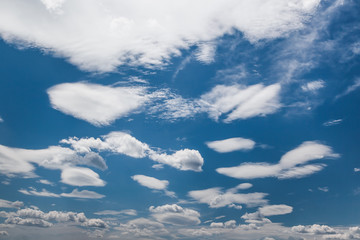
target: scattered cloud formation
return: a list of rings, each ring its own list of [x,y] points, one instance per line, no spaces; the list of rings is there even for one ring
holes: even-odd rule
[[[182,50],[200,43],[200,60],[207,62],[211,51],[201,43],[208,43],[226,34],[231,34],[236,30],[242,32],[251,43],[263,39],[272,39],[283,36],[292,31],[303,28],[305,22],[314,13],[320,1],[316,0],[292,0],[289,4],[279,0],[271,0],[265,3],[259,0],[254,1],[246,0],[241,2],[230,0],[220,2],[216,1],[199,2],[195,3],[189,1],[172,3],[162,0],[158,0],[152,3],[142,0],[137,0],[130,3],[123,1],[107,1],[101,4],[93,0],[84,3],[78,0],[74,1],[57,1],[43,0],[33,4],[20,0],[2,2],[0,6],[0,35],[5,41],[25,47],[36,47],[60,57],[66,58],[69,62],[86,71],[105,72],[115,71],[121,65],[141,66],[149,68],[159,67],[168,63],[173,56],[179,56]],[[190,12],[188,8],[189,4],[193,5]],[[19,14],[27,18],[18,18]]]
[[[219,168],[215,170],[219,173],[231,177],[241,179],[249,179],[271,177],[276,177],[280,179],[297,178],[301,178],[317,172],[323,169],[327,165],[323,164],[309,164],[308,162],[325,158],[338,158],[340,155],[333,152],[332,148],[328,146],[315,141],[306,141],[296,148],[283,155],[278,164],[260,163],[244,163],[239,166],[235,167]]]
[[[160,190],[164,191],[165,194],[171,197],[175,197],[175,193],[167,190],[169,183],[167,180],[159,180],[153,177],[151,177],[143,175],[135,175],[131,177],[134,181],[138,182],[139,184],[148,188],[156,190]]]
[[[152,214],[153,217],[158,221],[162,223],[170,224],[175,225],[195,225],[200,224],[200,213],[194,210],[186,208],[184,208],[175,204],[170,205],[166,204],[161,206],[156,207],[152,206],[148,209]]]
[[[334,229],[326,225],[321,225],[316,224],[312,225],[307,225],[309,226],[300,225],[292,227],[292,231],[297,232],[304,233],[308,233],[316,235],[317,234],[335,234],[336,232]]]
[[[221,140],[216,141],[206,142],[206,145],[210,148],[220,153],[225,153],[234,151],[245,150],[250,150],[254,148],[255,144],[254,140],[237,137],[236,138],[232,138]]]

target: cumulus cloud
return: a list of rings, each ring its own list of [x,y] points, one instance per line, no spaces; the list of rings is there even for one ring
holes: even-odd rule
[[[335,234],[336,232],[334,229],[326,225],[322,225],[315,224],[311,225],[306,225],[308,226],[301,225],[293,226],[292,229],[293,232],[307,233],[314,234]]]
[[[128,222],[117,227],[114,228],[122,233],[122,237],[128,237],[125,239],[134,239],[134,237],[136,237],[142,239],[146,238],[155,239],[163,239],[163,236],[168,236],[169,232],[162,223],[144,218],[139,218],[128,221]],[[115,238],[120,238],[116,236],[115,236]]]
[[[275,84],[267,86],[260,84],[245,86],[236,84],[234,85],[218,85],[209,92],[201,96],[200,100],[206,110],[211,118],[217,121],[221,115],[227,114],[224,122],[228,123],[240,119],[245,119],[257,116],[264,116],[276,112],[281,106],[279,100],[279,96],[281,88],[280,84]]]
[[[47,90],[52,107],[64,113],[89,122],[94,125],[99,126],[109,125],[115,120],[125,116],[141,107],[147,101],[146,88],[142,87],[112,87],[82,82],[77,83],[65,83],[54,86]]]
[[[147,157],[161,164],[165,164],[181,170],[202,171],[202,166],[204,161],[198,150],[186,149],[179,150],[171,154],[161,153],[163,152],[158,150],[156,151],[151,149],[147,144],[140,141],[128,134],[123,132],[112,132],[99,138],[71,138],[60,141],[63,143],[69,144],[78,151],[83,152],[89,152],[93,150],[102,151],[109,151],[115,153],[127,155],[131,157],[140,158]]]
[[[201,203],[208,204],[210,208],[218,208],[228,206],[226,207],[242,209],[240,204],[244,204],[251,207],[254,206],[262,205],[267,203],[267,199],[263,199],[268,195],[265,193],[257,193],[259,192],[251,193],[236,193],[240,189],[245,189],[250,186],[241,184],[237,187],[228,189],[227,191],[224,191],[220,188],[211,188],[203,190],[199,190],[191,191],[188,194],[190,197]]]
[[[195,225],[200,224],[200,213],[194,210],[186,208],[182,208],[182,207],[175,204],[170,205],[166,204],[161,206],[156,207],[152,206],[149,209],[155,219],[160,222],[175,225]]]
[[[68,222],[69,223],[74,223],[80,225],[84,227],[97,228],[108,228],[107,223],[100,219],[90,219],[86,217],[84,213],[69,212],[55,211],[44,212],[38,209],[26,208],[19,210],[15,212],[7,212],[4,217],[6,218],[5,223],[7,224],[24,225],[28,226],[45,227],[52,227],[54,224],[54,222],[64,223]]]
[[[54,183],[49,181],[50,180],[43,179],[38,180],[37,182],[42,184],[54,186],[55,184]]]
[[[270,177],[276,177],[280,179],[295,178],[301,178],[317,172],[323,169],[327,165],[323,164],[308,164],[308,162],[325,158],[338,158],[340,155],[333,152],[332,148],[326,145],[313,141],[306,141],[296,148],[283,155],[278,164],[271,164],[263,162],[261,163],[244,163],[239,166],[223,168],[218,168],[216,171],[221,174],[240,179],[248,179]]]
[[[170,61],[172,56],[179,56],[182,49],[187,49],[196,44],[210,42],[226,34],[231,34],[236,30],[242,32],[245,38],[252,42],[262,39],[271,39],[284,36],[288,33],[302,28],[307,20],[315,11],[320,1],[316,0],[292,0],[288,3],[280,0],[261,1],[246,0],[238,2],[233,0],[221,1],[200,1],[195,3],[190,1],[170,2],[163,0],[152,2],[138,0],[131,2],[109,0],[101,4],[94,0],[83,2],[79,0],[71,1],[59,0],[55,1],[45,0],[34,2],[19,0],[13,1],[7,0],[0,3],[0,35],[6,42],[18,44],[22,47],[36,47],[60,57],[66,58],[70,63],[74,64],[83,70],[90,71],[104,72],[115,71],[117,67],[122,65],[141,66],[150,68],[162,66]],[[192,5],[191,11],[187,8]]]
[[[250,150],[254,148],[255,144],[254,140],[237,137],[235,138],[231,138],[222,140],[206,142],[207,146],[215,151],[222,153],[224,153],[241,150]]]

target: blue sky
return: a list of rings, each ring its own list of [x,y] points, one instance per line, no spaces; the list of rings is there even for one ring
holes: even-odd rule
[[[191,1],[139,0],[133,1],[5,0],[0,3],[0,184],[0,239],[255,239],[360,239],[360,164],[359,159],[360,113],[358,106],[360,99],[360,9],[358,1],[293,0]]]

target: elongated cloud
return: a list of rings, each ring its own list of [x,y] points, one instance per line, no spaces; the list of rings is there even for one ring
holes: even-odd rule
[[[283,155],[278,164],[271,164],[263,162],[261,163],[244,163],[239,166],[234,167],[220,168],[216,170],[219,173],[231,177],[241,179],[248,179],[270,177],[276,177],[280,179],[293,178],[299,178],[307,176],[322,170],[327,165],[323,164],[309,164],[308,162],[325,158],[338,158],[340,155],[333,152],[332,148],[326,145],[313,141],[308,141],[303,143],[299,146]]]
[[[210,148],[218,152],[223,153],[241,150],[250,150],[254,148],[255,144],[255,142],[249,139],[246,139],[238,137],[236,138],[231,138],[223,140],[214,141],[208,142],[206,142],[206,145]]]
[[[186,99],[179,95],[174,93],[168,89],[159,89],[152,91],[148,88],[140,86],[108,86],[83,82],[76,83],[67,83],[56,85],[47,90],[52,107],[55,109],[79,119],[86,121],[96,126],[104,126],[109,125],[117,119],[142,111],[158,118],[166,119],[172,121],[177,119],[194,117],[196,114],[207,113],[213,120],[217,121],[221,118],[225,123],[229,123],[233,121],[276,113],[281,106],[280,99],[280,92],[281,88],[280,84],[275,84],[267,86],[259,84],[249,86],[236,84],[232,85],[218,85],[206,93],[195,99]]]
[[[201,222],[199,218],[200,217],[200,213],[194,210],[186,208],[184,208],[178,205],[174,204],[170,205],[166,204],[166,205],[156,207],[152,206],[149,209],[155,219],[160,222],[175,225],[196,225],[200,223]]]
[[[150,2],[145,0],[125,1],[108,0],[100,4],[95,0],[91,0],[84,2],[79,0],[67,1],[51,1],[47,0],[37,1],[13,0],[5,0],[0,3],[0,35],[6,42],[18,44],[23,47],[36,47],[66,59],[83,70],[89,71],[106,72],[113,71],[120,65],[144,66],[149,68],[161,66],[169,62],[171,57],[180,55],[180,49],[186,49],[195,44],[210,42],[226,34],[231,34],[236,30],[241,31],[249,41],[255,42],[261,39],[271,39],[284,36],[289,32],[300,29],[319,4],[319,0],[293,0],[285,2],[281,0],[270,0],[265,2],[260,0],[244,0],[240,1],[228,0],[219,2],[214,0],[193,2],[188,0],[183,1],[171,2],[164,0],[157,0]],[[200,61],[210,62],[211,50],[202,49],[203,54],[198,57]]]

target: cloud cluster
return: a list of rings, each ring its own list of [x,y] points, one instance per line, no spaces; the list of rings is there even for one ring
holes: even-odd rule
[[[6,224],[17,225],[33,226],[42,227],[52,227],[54,224],[54,222],[63,223],[69,222],[73,223],[78,224],[84,227],[99,228],[108,228],[108,224],[103,221],[104,220],[98,219],[90,219],[86,217],[84,213],[69,212],[53,211],[48,212],[44,212],[40,210],[31,208],[18,209],[19,210],[15,212],[1,212],[2,217],[6,218],[5,222]]]
[[[0,145],[0,167],[1,173],[9,177],[19,176],[24,177],[36,177],[34,164],[49,169],[57,169],[61,170],[61,182],[74,186],[105,186],[106,182],[101,179],[98,173],[87,167],[81,167],[77,165],[84,165],[97,168],[103,170],[108,169],[105,160],[98,154],[103,151],[121,154],[136,158],[142,158],[147,157],[156,162],[163,165],[168,165],[181,170],[202,171],[202,166],[204,161],[201,155],[197,150],[187,149],[183,149],[168,155],[161,150],[153,150],[145,143],[141,142],[132,136],[124,132],[112,132],[99,138],[72,138],[61,140],[62,144],[70,145],[71,148],[56,146],[51,146],[46,149],[32,150],[8,147]],[[34,195],[45,196],[51,194],[44,191],[42,192],[27,192]],[[73,196],[78,195],[78,191],[67,196]]]
[[[68,193],[64,193],[58,194],[50,192],[45,189],[42,189],[42,191],[38,191],[34,188],[30,186],[29,190],[25,189],[20,189],[19,192],[24,194],[27,195],[37,196],[44,197],[53,197],[57,198],[61,197],[89,199],[100,199],[105,197],[105,195],[100,194],[93,191],[83,190],[79,191],[78,189],[74,189],[72,192]]]
[[[170,61],[171,56],[180,56],[180,50],[199,44],[198,60],[209,63],[213,51],[206,44],[226,34],[231,34],[236,30],[242,32],[249,41],[255,42],[261,39],[271,39],[283,36],[292,31],[301,29],[307,20],[315,11],[320,1],[316,0],[293,0],[286,2],[279,0],[262,1],[246,0],[240,1],[228,0],[219,2],[214,0],[193,2],[187,1],[170,2],[163,0],[152,1],[138,0],[130,2],[110,0],[100,3],[94,0],[84,2],[79,0],[69,1],[41,1],[7,0],[0,3],[0,35],[5,41],[16,44],[22,47],[36,47],[60,57],[66,58],[69,62],[86,71],[106,72],[113,71],[120,65],[142,66],[150,68],[162,66]]]
[[[52,107],[55,109],[79,119],[84,120],[96,126],[103,126],[108,125],[118,119],[140,111],[147,108],[146,113],[168,120],[173,120],[192,117],[200,113],[207,113],[211,119],[218,121],[222,116],[224,122],[228,123],[233,121],[271,114],[276,112],[281,106],[280,99],[280,92],[281,88],[280,84],[275,84],[267,86],[259,84],[249,86],[236,84],[230,85],[217,85],[208,92],[203,94],[198,99],[186,99],[174,93],[168,89],[159,89],[152,92],[150,88],[141,86],[107,86],[83,82],[76,83],[65,83],[54,86],[47,90]]]
[[[2,199],[0,199],[0,208],[19,208],[23,207],[24,203],[20,201],[14,201],[14,202]]]
[[[233,167],[219,168],[215,170],[219,173],[231,177],[241,179],[249,179],[271,177],[276,177],[280,179],[299,178],[307,176],[322,170],[327,165],[323,164],[309,164],[308,162],[325,158],[338,158],[340,155],[333,152],[332,148],[326,145],[313,141],[306,141],[296,148],[283,155],[278,164],[260,163],[244,163],[239,166]]]

